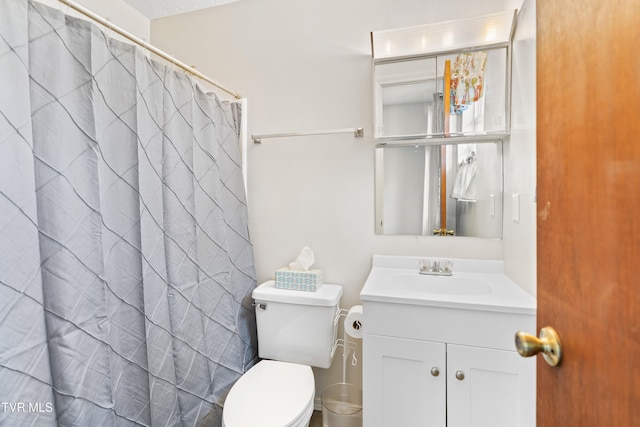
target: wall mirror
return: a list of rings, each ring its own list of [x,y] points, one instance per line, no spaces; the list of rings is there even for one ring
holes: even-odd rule
[[[507,76],[507,48],[494,48],[416,59],[376,63],[374,69],[375,80],[374,93],[376,107],[375,116],[375,136],[377,141],[447,137],[485,137],[494,138],[498,135],[507,135],[508,103],[506,86]]]
[[[376,234],[393,235],[448,235],[493,238],[502,238],[503,204],[503,161],[502,140],[508,138],[510,125],[511,42],[516,14],[515,9],[486,15],[403,28],[377,31],[371,33],[373,67],[375,140],[378,144],[375,150]]]
[[[445,145],[380,145],[375,148],[375,204],[376,234],[387,235],[449,235],[473,237],[502,238],[503,194],[503,158],[502,141],[492,142],[451,144]]]
[[[375,127],[376,141],[410,140],[458,137],[471,137],[486,140],[500,139],[509,133],[511,40],[516,11],[512,10],[480,16],[396,29],[375,31],[371,34],[374,71]]]

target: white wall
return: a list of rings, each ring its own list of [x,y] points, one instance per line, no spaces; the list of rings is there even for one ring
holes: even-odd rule
[[[150,41],[150,20],[143,15],[131,6],[122,0],[111,0],[107,1],[101,0],[74,0],[81,5],[134,35],[146,41]],[[39,2],[60,10],[65,13],[76,16],[83,17],[72,9],[56,0],[37,0]]]
[[[536,204],[535,199],[536,177],[536,39],[535,0],[526,0],[521,8],[516,36],[513,45],[512,78],[512,122],[510,143],[505,145],[505,169],[504,256],[506,273],[517,283],[532,295],[536,296]],[[513,222],[513,194],[519,195],[520,215],[519,222]]]
[[[374,236],[374,172],[372,78],[370,32],[518,8],[523,0],[461,0],[453,2],[430,0],[329,0],[319,1],[289,0],[243,0],[234,3],[152,22],[152,42],[248,98],[248,132],[255,134],[324,129],[365,127],[365,138],[340,135],[265,140],[261,145],[250,144],[248,152],[248,181],[250,226],[259,282],[271,279],[276,269],[289,263],[306,244],[315,251],[317,268],[323,268],[326,282],[342,284],[345,290],[343,307],[359,304],[359,293],[370,269],[372,254],[385,254],[502,259],[503,240],[454,237]],[[329,372],[316,372],[318,391],[341,377],[341,362],[337,360]],[[360,384],[360,367],[350,370],[348,380]]]

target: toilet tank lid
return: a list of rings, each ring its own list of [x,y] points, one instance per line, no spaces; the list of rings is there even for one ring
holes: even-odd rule
[[[265,301],[286,303],[319,306],[338,306],[343,292],[342,286],[333,284],[323,284],[317,291],[313,292],[301,291],[275,288],[275,281],[271,280],[262,284],[255,289],[252,294],[255,301]]]

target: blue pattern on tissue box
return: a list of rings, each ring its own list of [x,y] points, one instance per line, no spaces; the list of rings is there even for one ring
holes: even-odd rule
[[[294,290],[307,291],[315,292],[321,287],[323,280],[322,270],[298,271],[294,271],[285,267],[276,271],[275,278],[275,288]]]

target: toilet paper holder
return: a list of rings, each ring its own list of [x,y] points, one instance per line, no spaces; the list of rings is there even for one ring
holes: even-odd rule
[[[347,318],[353,311],[354,307],[350,309],[340,309],[337,311],[336,320],[338,321],[340,317],[345,317],[343,333],[343,337],[336,340],[333,351],[334,353],[341,345],[343,349],[343,371],[342,382],[346,384],[346,364],[349,354],[352,354],[351,363],[352,366],[356,366],[358,361],[356,354],[357,346],[356,342],[352,341],[351,340],[360,338],[348,333],[350,327],[354,331],[361,332],[363,325],[360,319],[351,320],[347,323]],[[348,336],[352,339],[350,340],[347,337]],[[362,306],[354,306],[358,307]]]
[[[358,331],[362,328],[362,324],[360,320],[353,320],[353,321],[351,324],[352,329]]]

